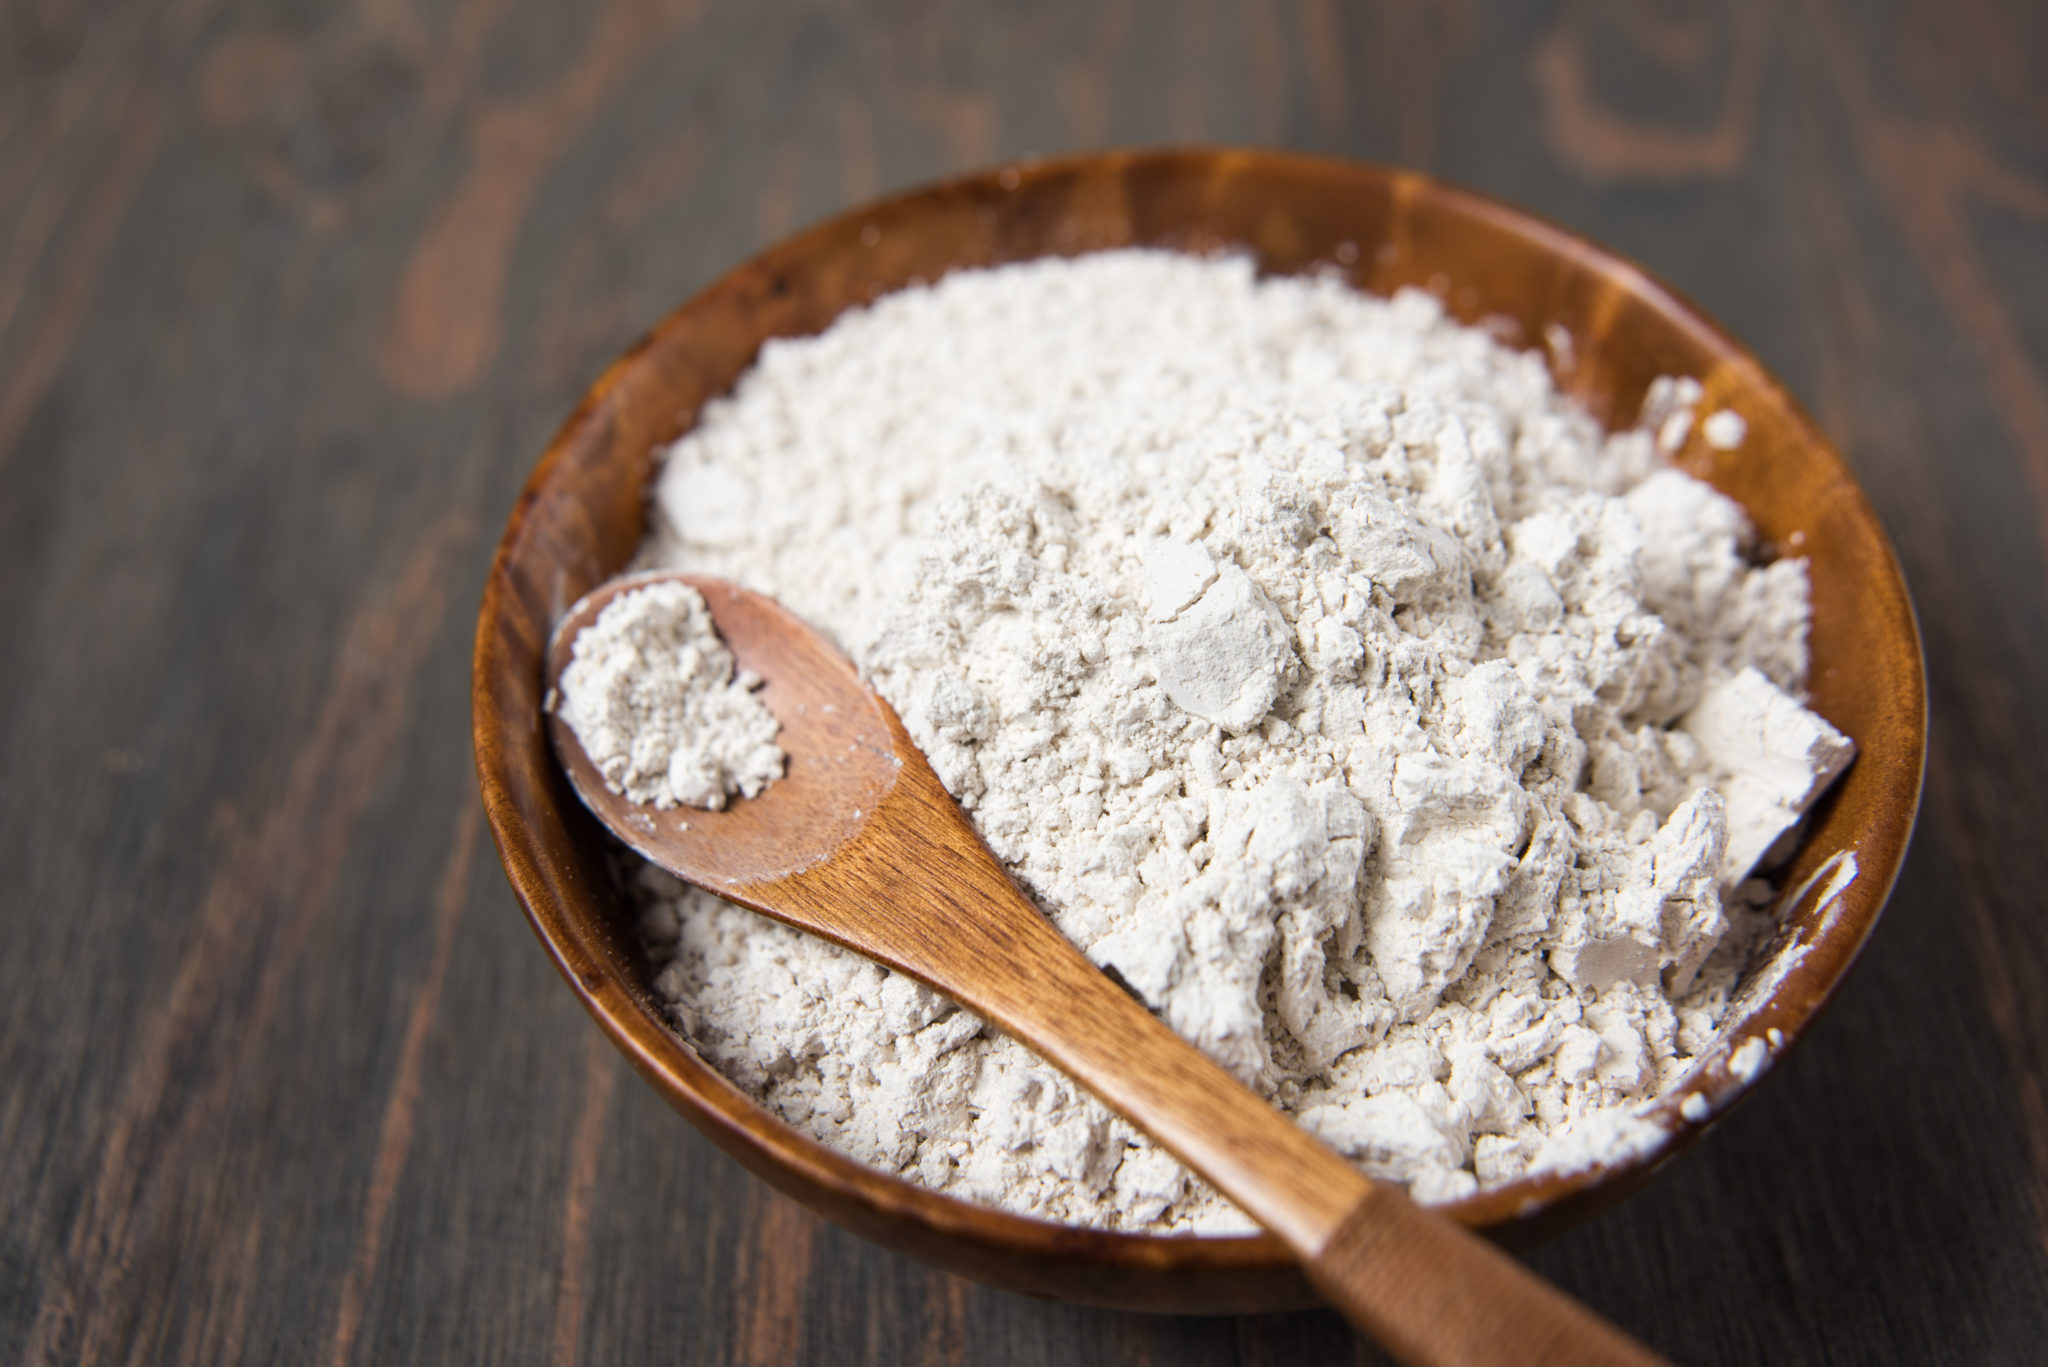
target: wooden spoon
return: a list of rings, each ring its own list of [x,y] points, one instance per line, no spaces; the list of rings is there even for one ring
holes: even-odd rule
[[[830,643],[773,600],[711,577],[657,574],[612,581],[581,599],[557,628],[548,653],[549,695],[571,657],[574,638],[620,592],[671,578],[698,588],[736,662],[766,681],[759,696],[780,723],[788,773],[753,799],[735,799],[725,810],[657,809],[611,793],[569,726],[550,710],[552,743],[583,803],[623,842],[681,879],[906,973],[983,1016],[1058,1066],[1191,1167],[1292,1248],[1319,1292],[1411,1367],[1487,1364],[1651,1364],[1663,1361],[1475,1235],[1377,1183],[1287,1119],[1157,1019],[1074,948],[1018,890],[939,781],[893,711]]]

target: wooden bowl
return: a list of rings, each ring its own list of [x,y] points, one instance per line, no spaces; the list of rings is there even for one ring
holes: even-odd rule
[[[1811,704],[1861,747],[1847,779],[1821,804],[1784,879],[1791,910],[1766,968],[1747,979],[1721,1043],[1653,1114],[1663,1138],[1607,1168],[1523,1179],[1458,1202],[1449,1213],[1511,1245],[1533,1242],[1615,1201],[1693,1140],[1751,1086],[1824,1005],[1875,924],[1905,852],[1918,801],[1925,735],[1924,677],[1913,611],[1885,534],[1837,453],[1757,359],[1668,287],[1580,238],[1480,196],[1404,171],[1269,152],[1180,150],[1091,155],[970,175],[854,210],[762,253],[671,314],[606,372],[561,429],[525,487],[499,544],[481,609],[472,675],[475,749],[488,815],[506,870],[536,932],[587,1009],[648,1082],[693,1124],[754,1173],[845,1227],[953,1272],[1028,1293],[1127,1308],[1247,1313],[1314,1301],[1281,1244],[1267,1237],[1194,1238],[1111,1234],[1049,1224],[963,1203],[862,1166],[801,1135],[742,1094],[664,1025],[627,902],[607,872],[607,842],[553,762],[542,718],[542,662],[551,627],[576,598],[623,567],[641,539],[653,459],[752,363],[764,339],[819,332],[843,310],[950,270],[1130,245],[1249,252],[1268,273],[1334,269],[1377,295],[1409,284],[1434,290],[1461,321],[1487,324],[1516,346],[1548,345],[1558,383],[1610,426],[1632,422],[1657,375],[1696,376],[1706,388],[1701,413],[1731,407],[1748,425],[1738,451],[1715,452],[1694,436],[1679,462],[1746,506],[1766,543],[1809,558],[1813,593]]]

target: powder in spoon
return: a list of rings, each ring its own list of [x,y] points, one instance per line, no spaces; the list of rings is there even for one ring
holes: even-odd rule
[[[1373,300],[1330,278],[1260,279],[1246,260],[1116,252],[955,274],[847,314],[817,338],[769,342],[754,369],[666,453],[641,566],[675,565],[748,583],[831,632],[888,700],[1004,864],[1064,932],[1170,1024],[1369,1172],[1439,1202],[1536,1170],[1619,1157],[1657,1133],[1640,1108],[1679,1085],[1712,1049],[1736,979],[1769,925],[1766,886],[1743,878],[1850,746],[1801,704],[1808,605],[1804,562],[1754,563],[1750,524],[1733,502],[1668,466],[1657,441],[1683,441],[1700,389],[1687,380],[1653,390],[1642,429],[1610,436],[1555,390],[1542,361],[1449,321],[1426,294]],[[1160,1231],[1243,1230],[1243,1216],[1051,1067],[915,982],[643,870],[643,927],[671,1019],[704,1057],[790,1124],[862,1162],[962,1197],[1079,1225]]]
[[[561,674],[556,710],[572,729],[611,792],[662,808],[684,805],[720,810],[732,794],[755,796],[783,772],[785,757],[775,740],[780,726],[753,692],[762,681],[746,671],[735,672],[735,661],[718,634],[702,595],[687,585],[667,581],[617,595],[573,641],[571,661]]]

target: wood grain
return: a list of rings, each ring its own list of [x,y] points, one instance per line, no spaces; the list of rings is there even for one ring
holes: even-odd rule
[[[556,1361],[569,1267],[582,1266],[574,1361],[1256,1364],[1377,1360],[1327,1311],[1208,1320],[1110,1313],[1014,1296],[948,1277],[826,1224],[739,1170],[615,1063],[534,943],[489,852],[479,849],[444,921],[453,835],[476,787],[467,737],[469,644],[490,538],[562,417],[609,361],[678,302],[762,247],[765,211],[801,227],[862,199],[1000,158],[1196,138],[1404,161],[1530,207],[1643,263],[1699,300],[1813,408],[1899,547],[1925,632],[1932,726],[1925,816],[1884,921],[1829,1013],[1750,1101],[1627,1202],[1529,1255],[1543,1273],[1681,1362],[2034,1362],[2048,1326],[2048,730],[2041,395],[2047,388],[2048,10],[2024,0],[1671,4],[1552,0],[1517,6],[1166,4],[951,6],[722,1],[652,16],[635,53],[580,69],[602,14],[539,0],[368,0],[283,10],[249,1],[37,0],[0,9],[0,583],[0,931],[0,1362],[320,1362],[346,1302],[361,1299],[348,1361]],[[494,339],[417,396],[379,368],[408,268],[475,165],[474,129],[504,107],[564,109],[576,120],[506,216],[491,318],[449,324]],[[1557,109],[1538,58],[1560,41],[1574,52],[1573,106]],[[402,1165],[385,1142],[406,1094],[416,1096]],[[593,1067],[616,1078],[592,1139]],[[434,1009],[418,1009],[452,923]]]

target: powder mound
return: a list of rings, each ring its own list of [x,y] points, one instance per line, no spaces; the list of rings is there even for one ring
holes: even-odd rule
[[[754,694],[761,680],[735,668],[735,660],[716,632],[708,607],[696,589],[671,581],[621,593],[574,639],[571,662],[562,672],[557,712],[572,728],[611,792],[665,809],[683,805],[719,810],[733,793],[755,796],[783,772],[785,756],[775,741],[780,726]]]
[[[1703,395],[1689,379],[1653,386],[1639,429],[1610,435],[1555,391],[1543,362],[1450,321],[1429,295],[1365,298],[1334,278],[1259,278],[1247,260],[1115,252],[958,273],[844,315],[818,337],[768,342],[753,370],[665,455],[640,566],[676,565],[745,581],[829,629],[888,700],[999,858],[1064,932],[1168,1023],[1372,1174],[1439,1202],[1549,1166],[1579,1166],[1639,1150],[1642,1109],[1706,1059],[1752,947],[1769,931],[1764,884],[1743,879],[1850,754],[1849,743],[1802,706],[1808,605],[1804,562],[1754,563],[1754,535],[1740,507],[1667,464]],[[706,1059],[794,1126],[862,1161],[942,1191],[1046,1218],[1121,1230],[1243,1230],[1244,1217],[1047,1065],[923,987],[648,871],[639,874],[644,934],[672,1020]]]

